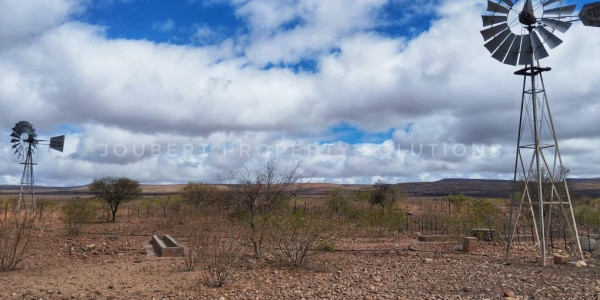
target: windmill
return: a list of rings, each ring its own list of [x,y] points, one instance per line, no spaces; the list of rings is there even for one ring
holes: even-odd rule
[[[600,2],[584,5],[578,16],[573,16],[577,5],[564,5],[562,0],[520,1],[505,0],[487,1],[487,14],[482,15],[484,29],[481,31],[486,47],[495,59],[505,64],[515,66],[525,66],[513,74],[523,77],[523,86],[517,148],[514,170],[514,184],[512,196],[507,239],[506,257],[508,257],[514,237],[518,230],[519,219],[529,212],[523,212],[523,207],[527,205],[531,214],[532,228],[539,247],[542,264],[546,263],[548,237],[552,242],[552,232],[557,231],[552,225],[560,221],[574,239],[579,255],[583,260],[583,256],[566,177],[568,171],[563,164],[542,73],[552,70],[547,67],[541,67],[539,60],[549,56],[546,47],[552,49],[564,42],[556,35],[566,32],[575,21],[582,21],[583,25],[600,27]]]
[[[32,124],[26,121],[20,121],[12,128],[11,139],[12,149],[21,161],[24,166],[20,186],[20,193],[16,208],[16,212],[20,211],[21,205],[28,207],[35,208],[34,176],[33,167],[35,164],[33,161],[33,156],[41,142],[47,142],[44,140],[38,140],[36,132]],[[48,144],[50,149],[62,152],[63,150],[65,135],[52,137]]]

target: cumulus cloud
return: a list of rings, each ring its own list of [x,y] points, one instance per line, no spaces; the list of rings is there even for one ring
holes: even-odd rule
[[[485,3],[466,0],[420,2],[420,9],[435,16],[426,30],[414,36],[393,36],[377,30],[391,21],[382,18],[388,5],[408,5],[406,11],[417,11],[414,1],[395,0],[325,1],[310,0],[298,1],[234,0],[228,1],[247,28],[232,36],[220,36],[218,27],[198,26],[194,44],[182,45],[106,37],[105,29],[72,19],[72,15],[84,13],[78,1],[48,0],[41,6],[35,1],[1,1],[0,33],[0,126],[9,129],[20,119],[32,121],[44,137],[59,133],[65,125],[77,129],[67,137],[68,149],[62,154],[40,151],[39,182],[55,185],[84,184],[100,176],[126,176],[145,182],[185,182],[190,180],[215,181],[218,174],[246,165],[255,168],[271,157],[277,157],[282,166],[291,166],[301,160],[304,169],[314,171],[314,179],[332,182],[363,183],[382,178],[392,181],[434,180],[449,177],[490,178],[511,178],[519,114],[522,79],[513,75],[514,68],[497,63],[482,45],[480,18]],[[577,25],[563,37],[565,42],[541,62],[554,68],[545,78],[565,161],[574,177],[597,176],[600,172],[593,165],[597,123],[600,62],[590,59],[600,52],[600,40],[593,38],[595,30]],[[393,131],[392,137],[377,141],[361,141],[355,144],[332,140],[330,128],[344,123],[369,133]],[[3,183],[19,182],[19,164],[9,151],[8,133],[1,139],[0,151],[5,159],[0,162]],[[156,24],[156,30],[175,28],[175,19]],[[314,62],[314,69],[293,68],[307,59]]]

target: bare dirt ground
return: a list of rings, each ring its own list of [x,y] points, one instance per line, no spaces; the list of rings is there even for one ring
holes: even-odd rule
[[[97,223],[84,226],[82,235],[66,236],[60,220],[46,221],[35,231],[36,239],[34,246],[17,270],[0,273],[0,299],[502,299],[511,290],[519,299],[600,299],[600,269],[594,257],[587,259],[588,267],[576,267],[572,264],[541,266],[533,260],[535,248],[530,243],[518,244],[509,263],[504,260],[504,243],[479,243],[479,251],[473,254],[466,254],[453,250],[458,243],[419,243],[414,236],[389,234],[381,237],[355,235],[341,238],[334,251],[323,252],[311,259],[307,268],[290,269],[280,265],[267,255],[265,261],[256,262],[248,250],[223,288],[210,288],[202,284],[202,270],[186,272],[182,258],[157,258],[146,248],[152,234],[170,234],[185,244],[185,233],[194,226],[188,221],[174,221],[141,219],[121,215],[118,223]]]

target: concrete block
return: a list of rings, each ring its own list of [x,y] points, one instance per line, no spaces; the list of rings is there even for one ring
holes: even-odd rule
[[[473,253],[477,251],[477,242],[478,242],[477,238],[473,237],[463,237],[463,252],[468,253]]]

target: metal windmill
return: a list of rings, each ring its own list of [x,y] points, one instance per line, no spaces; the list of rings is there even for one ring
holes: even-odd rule
[[[511,203],[506,255],[508,257],[520,218],[528,213],[523,211],[523,206],[529,206],[533,230],[540,248],[541,262],[545,264],[548,250],[547,239],[556,229],[557,222],[563,222],[576,243],[579,256],[583,258],[566,177],[568,171],[563,165],[542,74],[552,69],[540,66],[539,60],[549,56],[546,48],[555,48],[563,42],[556,34],[566,32],[574,22],[581,20],[584,25],[600,27],[600,2],[585,5],[578,16],[573,16],[577,5],[564,5],[562,0],[520,1],[504,0],[488,1],[487,13],[482,16],[484,28],[481,32],[487,48],[495,59],[505,64],[525,66],[514,74],[523,77],[523,85],[520,120],[514,174],[514,185]]]
[[[20,211],[22,205],[33,208],[35,207],[34,175],[33,168],[34,163],[33,160],[34,153],[35,153],[40,142],[47,142],[44,140],[38,140],[36,132],[32,124],[26,121],[20,121],[12,128],[11,139],[12,148],[15,155],[17,155],[23,165],[24,165],[20,187],[20,193],[16,208],[16,212]],[[65,135],[52,137],[47,145],[52,149],[62,152],[63,150]]]

